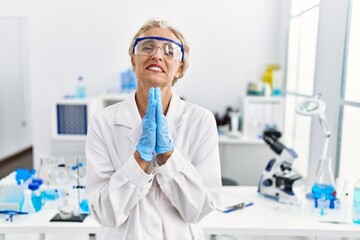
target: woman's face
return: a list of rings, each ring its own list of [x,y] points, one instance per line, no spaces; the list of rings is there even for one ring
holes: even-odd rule
[[[155,52],[151,55],[144,55],[136,54],[131,57],[131,61],[133,69],[137,77],[138,85],[138,90],[143,88],[146,92],[150,87],[159,87],[163,89],[167,87],[171,89],[172,82],[174,78],[179,76],[181,69],[181,64],[182,64],[179,60],[166,58],[164,57],[163,50],[161,46],[156,48]],[[167,38],[175,41],[180,42],[176,37],[169,29],[155,28],[151,28],[139,37],[155,36]]]

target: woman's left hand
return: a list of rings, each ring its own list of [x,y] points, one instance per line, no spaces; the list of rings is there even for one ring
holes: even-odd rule
[[[156,108],[156,145],[155,149],[158,155],[159,154],[164,154],[169,152],[173,150],[175,148],[174,147],[168,134],[168,125],[167,120],[163,113],[162,101],[161,92],[160,88],[155,88],[155,98],[157,103]]]

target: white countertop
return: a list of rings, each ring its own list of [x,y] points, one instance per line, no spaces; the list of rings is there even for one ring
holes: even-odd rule
[[[225,190],[250,200],[254,205],[243,209],[228,213],[224,213],[217,211],[210,213],[202,222],[206,234],[222,234],[275,236],[294,236],[339,237],[360,237],[360,226],[351,222],[351,215],[348,215],[349,224],[343,224],[325,223],[319,221],[328,219],[338,213],[339,210],[328,210],[328,215],[323,217],[319,215],[318,209],[313,208],[313,202],[304,198],[301,206],[292,206],[276,202],[275,200],[262,196],[257,193],[257,187],[224,187]]]
[[[224,213],[217,211],[212,212],[201,221],[205,234],[218,234],[278,236],[305,236],[330,237],[360,237],[360,226],[353,223],[349,220],[349,224],[341,224],[323,223],[319,221],[323,218],[319,216],[318,211],[312,207],[311,202],[307,205],[297,206],[291,206],[279,203],[274,200],[262,196],[257,193],[257,187],[254,186],[250,187],[224,187],[224,190],[232,193],[252,201],[254,205],[243,209],[228,213]],[[56,215],[56,210],[50,209],[29,215],[14,216],[14,223],[0,221],[0,234],[7,233],[55,233],[59,234],[64,233],[100,233],[100,226],[92,217],[87,217],[83,223],[53,222],[49,222],[52,217]],[[339,210],[328,210],[330,214]],[[310,200],[304,200],[305,202]]]

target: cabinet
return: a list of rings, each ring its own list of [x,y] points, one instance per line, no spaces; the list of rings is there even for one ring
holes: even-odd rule
[[[267,163],[275,155],[266,143],[262,140],[256,139],[251,140],[241,137],[237,139],[226,137],[228,136],[220,136],[219,139],[219,149],[220,153],[221,169],[222,177],[228,178],[233,180],[237,182],[240,186],[252,186],[257,185],[260,175],[264,169]]]

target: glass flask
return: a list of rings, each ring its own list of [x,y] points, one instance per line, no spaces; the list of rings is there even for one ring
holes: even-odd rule
[[[331,158],[326,158],[324,159],[320,159],[320,160],[315,180],[314,184],[312,187],[312,194],[314,199],[314,203],[316,208],[318,207],[318,202],[321,200],[325,201],[329,203],[329,208],[334,208],[334,201],[336,198],[335,182],[333,173],[331,167]]]

